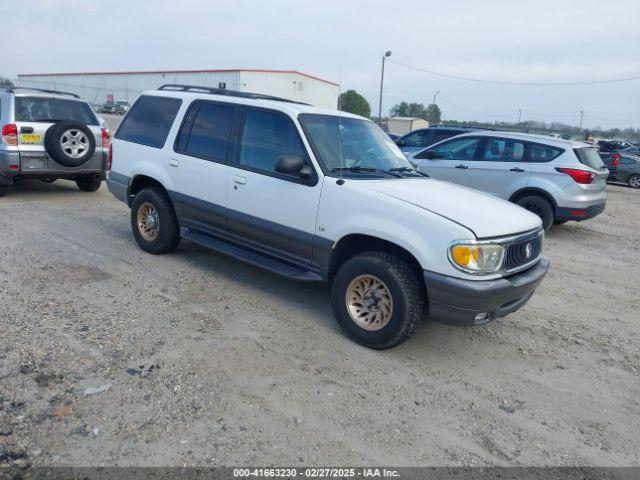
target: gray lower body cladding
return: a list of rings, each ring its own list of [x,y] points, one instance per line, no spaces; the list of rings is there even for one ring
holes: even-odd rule
[[[36,179],[48,178],[61,179],[73,179],[79,176],[96,175],[102,180],[106,180],[106,154],[101,150],[96,150],[92,157],[85,163],[79,167],[67,167],[59,164],[43,151],[26,152],[10,151],[0,151],[0,185],[10,185],[18,180],[31,178]]]
[[[453,325],[478,325],[509,314],[516,311],[527,303],[549,269],[549,261],[543,257],[536,265],[526,270],[507,277],[493,280],[465,280],[428,271],[423,272],[429,303],[429,315],[434,320]],[[484,313],[488,315],[479,315]]]

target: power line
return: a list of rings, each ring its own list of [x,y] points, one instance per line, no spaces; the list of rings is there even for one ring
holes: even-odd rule
[[[490,84],[528,86],[566,86],[589,85],[622,82],[640,80],[640,75],[631,77],[610,79],[566,82],[520,82],[493,80],[459,76],[438,72],[407,64],[394,60],[388,59],[388,61],[397,65],[410,69],[433,75],[457,80],[481,83]]]

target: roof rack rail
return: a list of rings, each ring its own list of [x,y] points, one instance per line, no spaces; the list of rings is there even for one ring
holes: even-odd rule
[[[283,98],[268,95],[237,91],[203,86],[199,86],[179,84],[166,84],[159,87],[157,90],[164,91],[195,92],[229,96],[252,99],[279,101],[304,105],[310,105],[305,103]]]
[[[73,93],[54,90],[36,88],[28,87],[23,87],[18,86],[14,87],[9,87],[5,90],[12,93],[16,90],[26,90],[53,94],[66,95],[79,99],[82,98],[78,95]]]
[[[491,131],[495,130],[495,128],[479,126],[470,125],[450,124],[438,124],[434,125],[430,125],[431,128],[464,128],[482,130],[491,130]]]

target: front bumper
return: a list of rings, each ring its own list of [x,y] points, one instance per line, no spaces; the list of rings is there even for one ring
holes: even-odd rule
[[[581,208],[557,207],[555,213],[555,219],[561,221],[580,221],[592,218],[600,214],[605,210],[606,202]]]
[[[471,325],[480,325],[515,312],[527,303],[549,269],[549,261],[543,257],[536,265],[526,270],[507,277],[494,280],[467,280],[448,276],[424,270],[424,277],[429,303],[429,316],[433,319],[443,323],[462,326]],[[486,318],[475,319],[481,313],[487,313]]]

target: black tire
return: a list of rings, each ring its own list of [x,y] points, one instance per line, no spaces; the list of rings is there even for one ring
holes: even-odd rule
[[[547,200],[540,196],[534,195],[519,198],[515,203],[525,209],[539,216],[542,221],[543,228],[546,232],[553,224],[555,219],[552,205]]]
[[[131,225],[135,239],[142,250],[154,254],[161,254],[170,252],[176,249],[181,240],[178,221],[172,204],[166,193],[160,189],[152,187],[153,188],[146,188],[137,193],[132,203],[131,212]],[[151,206],[157,214],[157,232],[155,237],[145,236],[138,224],[138,215],[142,207],[148,208],[147,205]]]
[[[640,175],[635,174],[631,175],[627,178],[627,184],[632,188],[640,188]]]
[[[350,258],[340,268],[333,279],[332,290],[332,305],[337,321],[346,334],[355,341],[370,348],[379,350],[391,348],[404,342],[410,338],[422,321],[425,314],[425,294],[422,282],[417,272],[405,261],[395,255],[379,252],[367,252]],[[393,303],[388,323],[377,330],[368,330],[358,325],[352,318],[347,305],[346,295],[350,284],[362,275],[373,275],[383,282],[387,288]]]
[[[0,185],[0,197],[2,197],[7,193],[8,187],[5,185]]]
[[[565,224],[568,221],[566,220],[554,220],[553,225],[557,225],[556,226]]]
[[[95,151],[95,139],[94,135],[86,125],[79,122],[71,121],[60,121],[51,126],[46,132],[44,145],[46,150],[53,159],[58,163],[67,167],[78,167],[83,165],[91,158]],[[66,150],[61,144],[63,137],[73,144]],[[72,148],[80,148],[81,150],[77,152],[77,156],[73,156]],[[71,139],[70,134],[76,135]]]
[[[88,192],[93,192],[97,191],[100,187],[102,183],[100,179],[93,177],[78,177],[75,181],[78,187],[81,191]]]

